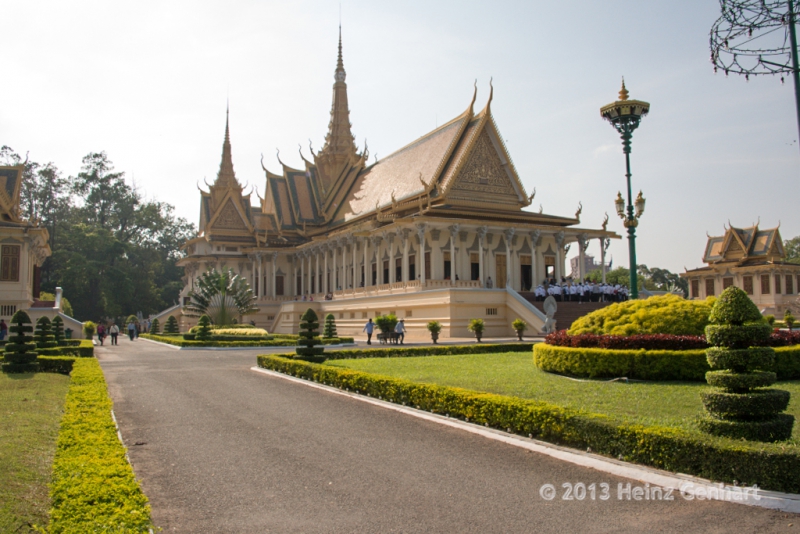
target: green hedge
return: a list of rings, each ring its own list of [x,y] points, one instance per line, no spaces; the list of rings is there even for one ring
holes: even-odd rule
[[[581,449],[591,448],[593,452],[670,471],[687,473],[706,478],[728,482],[736,480],[742,485],[756,484],[763,489],[800,493],[800,454],[792,449],[709,437],[669,428],[619,422],[603,415],[581,412],[547,403],[430,384],[424,384],[325,365],[313,364],[272,355],[262,355],[257,358],[260,367],[401,404],[503,430]]]
[[[705,351],[701,350],[668,351],[620,350],[562,347],[539,343],[533,347],[533,356],[535,365],[544,371],[574,376],[592,378],[607,378],[622,377],[645,380],[655,380],[706,381],[705,373],[710,370]],[[775,347],[775,370],[778,380],[791,380],[800,379],[800,346]]]
[[[77,342],[64,346],[36,349],[40,356],[66,356],[89,357],[94,357],[94,348],[92,340],[82,339],[84,340],[73,340]]]
[[[295,341],[284,338],[277,338],[270,341],[196,341],[185,340],[181,337],[146,334],[139,334],[142,338],[182,347],[283,347],[295,345]],[[355,338],[344,338],[325,338],[322,342],[326,344],[353,343]]]
[[[154,527],[150,517],[150,508],[127,460],[125,448],[118,439],[116,427],[111,414],[112,404],[99,363],[94,359],[75,359],[56,448],[50,494],[51,503],[49,532],[53,534],[97,532],[143,533]]]
[[[528,352],[533,348],[533,343],[509,343],[507,344],[481,344],[459,345],[442,345],[419,347],[403,347],[380,349],[349,349],[326,353],[327,360],[396,357],[407,357],[474,354],[514,352]]]
[[[74,361],[76,360],[76,357],[66,356],[38,356],[39,368],[39,372],[50,372],[69,375],[72,370]]]

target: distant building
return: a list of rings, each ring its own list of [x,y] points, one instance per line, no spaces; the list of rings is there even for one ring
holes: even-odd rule
[[[81,336],[81,323],[61,313],[61,289],[57,288],[56,301],[40,301],[40,269],[44,262],[51,254],[49,243],[49,233],[47,229],[21,218],[20,201],[21,188],[24,172],[24,164],[15,166],[0,166],[0,317],[8,322],[17,310],[25,310],[34,321],[43,315],[47,315],[51,320],[57,314],[61,314],[67,328],[71,328],[76,331],[75,337]]]
[[[761,230],[757,225],[747,228],[728,227],[723,236],[708,237],[703,260],[707,266],[687,271],[679,275],[689,281],[690,298],[699,299],[719,295],[723,290],[732,285],[743,289],[750,297],[763,313],[782,315],[786,309],[797,297],[800,284],[800,265],[786,262],[782,239],[778,228]]]
[[[595,261],[595,256],[586,254],[584,257],[584,273],[588,274],[595,270],[598,270],[602,268],[602,264]],[[580,278],[580,256],[576,256],[570,259],[571,272],[571,276],[574,280]],[[610,266],[607,264],[606,269],[608,270]]]

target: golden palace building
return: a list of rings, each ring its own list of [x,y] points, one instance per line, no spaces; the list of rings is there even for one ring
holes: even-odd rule
[[[391,312],[404,320],[411,337],[427,337],[426,322],[436,319],[443,324],[442,337],[466,337],[469,319],[484,318],[487,337],[514,335],[510,323],[518,317],[526,321],[532,334],[543,326],[546,317],[520,294],[546,279],[566,277],[565,254],[574,243],[582,257],[591,240],[619,236],[604,229],[580,229],[580,208],[573,218],[526,211],[534,196],[526,192],[491,114],[492,91],[483,109],[475,110],[477,88],[463,113],[390,155],[370,164],[366,145],[360,152],[352,134],[340,36],[330,120],[324,146],[296,169],[281,163],[277,173],[265,168],[265,194],[255,206],[235,176],[232,158],[230,132],[227,120],[221,162],[216,180],[201,195],[198,236],[185,243],[183,304],[197,278],[208,269],[232,269],[251,283],[260,312],[242,319],[277,333],[296,333],[299,315],[311,306],[322,316],[333,313],[341,336],[360,333],[368,318]],[[180,305],[159,314],[161,322],[170,314],[177,316],[184,332],[195,320],[182,315]]]

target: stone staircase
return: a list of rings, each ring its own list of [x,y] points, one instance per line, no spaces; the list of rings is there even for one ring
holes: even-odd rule
[[[558,310],[555,315],[556,327],[558,330],[569,329],[574,321],[583,316],[594,311],[606,307],[614,302],[569,302],[558,302]],[[543,301],[536,301],[535,296],[533,292],[520,292],[519,294],[534,305],[538,309],[544,313]]]

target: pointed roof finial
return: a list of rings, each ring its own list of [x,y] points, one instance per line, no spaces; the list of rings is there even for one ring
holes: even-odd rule
[[[627,90],[625,85],[624,76],[622,78],[622,84],[621,89],[619,93],[619,100],[624,101],[628,100],[629,94],[628,90]]]
[[[221,162],[215,185],[222,185],[227,186],[234,185],[238,185],[233,168],[229,127],[229,103],[226,103],[226,121],[225,132]]]
[[[344,71],[343,63],[342,48],[342,39],[341,24],[340,22],[339,29],[338,55],[337,65],[336,72]]]

